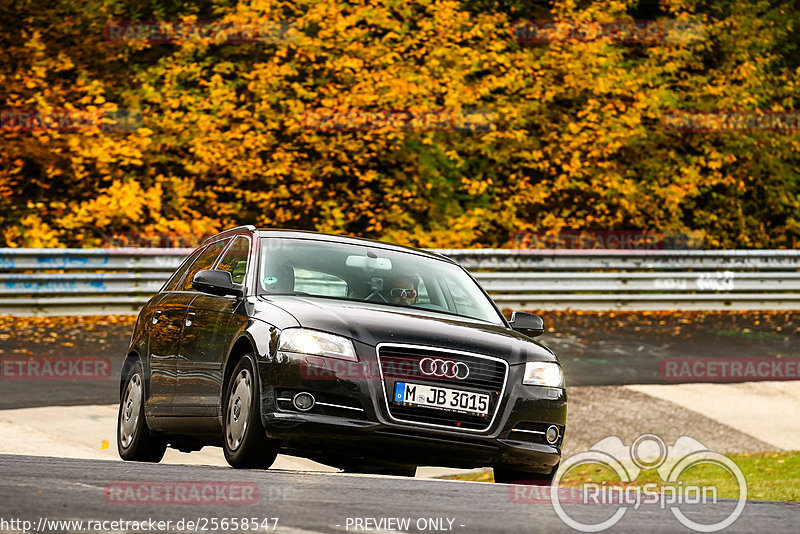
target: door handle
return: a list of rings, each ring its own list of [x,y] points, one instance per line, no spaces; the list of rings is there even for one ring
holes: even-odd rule
[[[156,310],[154,313],[152,320],[152,324],[154,325],[157,324],[158,321],[161,314],[162,314],[162,310]]]
[[[188,312],[185,321],[185,326],[190,326],[193,324],[192,319],[196,314],[195,312]]]

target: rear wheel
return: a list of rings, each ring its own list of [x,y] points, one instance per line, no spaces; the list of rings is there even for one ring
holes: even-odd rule
[[[541,486],[551,486],[558,468],[556,465],[551,473],[546,475],[499,467],[494,467],[494,482],[500,483]]]
[[[118,416],[117,435],[118,452],[121,458],[128,461],[158,462],[163,458],[166,448],[166,443],[158,437],[152,434],[148,428],[144,414],[144,382],[141,362],[137,361],[129,370],[121,398]]]
[[[277,446],[267,438],[260,416],[260,400],[255,374],[255,363],[251,354],[247,354],[238,362],[226,386],[226,393],[223,405],[225,409],[223,416],[223,447],[226,460],[233,468],[257,468],[268,469],[273,463],[277,455]]]

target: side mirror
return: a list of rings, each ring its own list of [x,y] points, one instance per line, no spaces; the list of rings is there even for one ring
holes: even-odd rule
[[[217,270],[201,270],[194,275],[192,282],[192,287],[198,291],[214,295],[221,296],[233,295],[237,297],[242,297],[245,293],[242,285],[233,283],[231,273],[227,271]]]
[[[512,312],[510,324],[513,329],[531,337],[537,337],[544,333],[544,326],[543,319],[538,315],[522,312]]]

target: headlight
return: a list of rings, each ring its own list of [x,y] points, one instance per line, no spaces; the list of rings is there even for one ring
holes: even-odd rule
[[[344,337],[318,331],[300,328],[292,328],[281,331],[278,350],[283,351],[314,355],[318,355],[349,360],[358,361],[352,342]]]
[[[551,362],[527,362],[525,366],[525,371],[522,382],[527,385],[564,388],[564,378],[562,369],[557,363]]]

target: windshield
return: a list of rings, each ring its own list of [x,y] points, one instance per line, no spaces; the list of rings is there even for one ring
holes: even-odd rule
[[[306,239],[278,238],[262,238],[260,250],[260,292],[268,294],[289,294],[332,298],[373,303],[378,305],[403,307],[429,310],[481,320],[497,324],[503,324],[502,318],[480,288],[462,268],[449,262],[412,253],[394,251],[366,244],[348,244]]]

